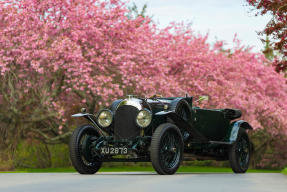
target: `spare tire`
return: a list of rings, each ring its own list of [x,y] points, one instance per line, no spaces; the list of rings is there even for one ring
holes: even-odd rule
[[[189,121],[191,118],[191,108],[188,102],[183,98],[179,98],[175,99],[170,103],[169,110],[173,111],[181,117],[186,121]]]

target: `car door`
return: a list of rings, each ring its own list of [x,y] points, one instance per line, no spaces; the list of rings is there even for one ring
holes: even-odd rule
[[[193,128],[197,129],[197,130],[209,140],[214,141],[223,141],[225,137],[228,133],[229,124],[229,120],[225,119],[223,114],[221,110],[215,109],[211,109],[193,108],[192,112],[193,118]]]

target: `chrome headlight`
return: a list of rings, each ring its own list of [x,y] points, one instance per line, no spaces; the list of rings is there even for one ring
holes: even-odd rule
[[[152,114],[149,110],[145,109],[143,110],[141,110],[138,114],[136,118],[136,122],[138,126],[144,128],[150,125],[152,118]]]
[[[98,115],[97,120],[98,124],[102,127],[107,127],[111,125],[113,119],[113,115],[111,111],[106,109],[104,110],[102,110]]]

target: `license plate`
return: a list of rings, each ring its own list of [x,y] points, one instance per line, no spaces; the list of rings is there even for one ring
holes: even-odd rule
[[[124,155],[128,154],[128,150],[127,147],[102,147],[101,150],[101,154],[118,155]]]

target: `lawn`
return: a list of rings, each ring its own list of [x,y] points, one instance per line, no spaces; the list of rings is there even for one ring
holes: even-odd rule
[[[282,172],[283,174],[287,175],[287,166]]]
[[[233,171],[229,168],[215,167],[185,166],[183,166],[179,168],[178,172],[184,172],[203,173],[229,173]],[[100,169],[100,172],[149,172],[154,171],[152,167],[146,167],[136,166],[128,167],[130,166],[125,166],[123,167],[104,167]],[[55,172],[75,172],[75,169],[71,168],[48,168],[46,169],[18,169],[14,171],[6,172],[0,172],[1,173],[34,173]],[[280,173],[280,170],[276,170],[256,169],[249,169],[248,172],[251,173]],[[287,172],[287,169],[284,170]]]

